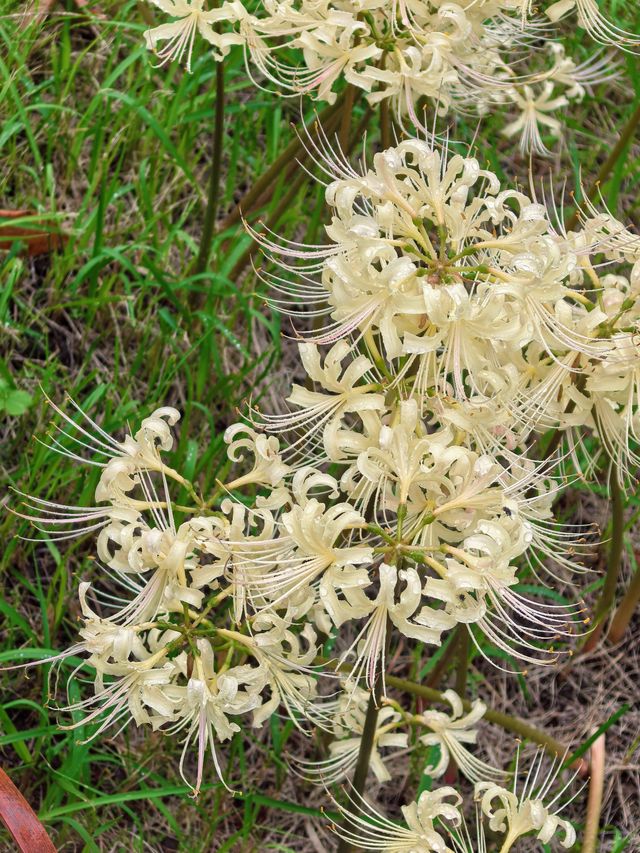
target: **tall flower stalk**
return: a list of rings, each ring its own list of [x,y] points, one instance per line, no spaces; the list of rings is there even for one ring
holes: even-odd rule
[[[216,223],[218,215],[221,190],[222,164],[224,132],[225,88],[225,75],[224,64],[222,61],[216,64],[215,112],[215,121],[212,145],[212,158],[206,207],[202,233],[200,241],[199,250],[194,269],[195,274],[199,275],[205,272],[209,262]]]

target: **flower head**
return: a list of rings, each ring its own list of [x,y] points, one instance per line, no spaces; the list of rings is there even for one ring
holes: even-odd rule
[[[479,700],[475,700],[470,711],[465,715],[460,697],[453,690],[447,689],[442,696],[448,701],[452,709],[451,715],[431,709],[423,712],[419,716],[419,722],[431,730],[431,734],[421,735],[420,740],[424,746],[439,746],[440,758],[437,765],[425,767],[425,773],[435,778],[443,776],[452,758],[466,777],[475,782],[492,778],[503,781],[505,774],[482,761],[469,752],[464,744],[476,744],[478,731],[473,728],[486,712],[486,706]]]
[[[509,790],[493,783],[484,781],[476,783],[476,796],[483,814],[488,817],[491,829],[505,834],[502,850],[509,851],[517,839],[532,832],[536,833],[536,838],[544,843],[548,843],[557,833],[561,833],[560,841],[563,847],[570,848],[576,843],[576,833],[571,823],[558,815],[566,804],[558,803],[571,783],[570,781],[551,799],[547,798],[560,771],[561,761],[554,762],[547,776],[538,784],[541,765],[544,757],[541,750],[530,768],[521,791],[517,791],[517,774],[514,778],[513,789]]]
[[[462,799],[452,787],[444,787],[435,790],[422,792],[416,802],[402,806],[403,824],[395,823],[378,811],[366,800],[356,795],[351,801],[358,811],[336,803],[345,821],[331,828],[339,837],[366,851],[383,851],[387,853],[446,853],[449,849],[446,841],[447,825],[456,827],[462,820],[459,808]]]
[[[221,6],[208,11],[204,7],[205,0],[150,0],[162,11],[177,19],[172,22],[160,25],[145,32],[145,40],[148,49],[156,52],[162,65],[174,60],[181,61],[185,58],[187,70],[191,72],[191,63],[196,32],[215,48],[214,56],[220,60],[228,51],[231,45],[241,43],[241,39],[232,33],[220,34],[214,25],[225,20],[235,21],[236,8],[241,4],[224,2]],[[160,42],[167,42],[162,48],[157,50]]]

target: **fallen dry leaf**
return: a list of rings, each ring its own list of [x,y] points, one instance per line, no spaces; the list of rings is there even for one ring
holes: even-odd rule
[[[0,209],[0,250],[8,250],[17,239],[26,245],[26,254],[31,257],[50,253],[63,248],[69,238],[54,225],[47,227],[45,216],[26,210],[13,211]],[[16,220],[23,220],[28,218],[30,222],[22,222],[18,224],[10,224]]]
[[[0,768],[0,818],[17,844],[18,849],[24,853],[56,853],[56,849],[43,826],[29,804],[4,771]]]

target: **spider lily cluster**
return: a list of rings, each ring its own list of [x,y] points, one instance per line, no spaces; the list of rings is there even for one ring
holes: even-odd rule
[[[479,810],[505,838],[505,851],[526,831],[546,841],[561,827],[567,847],[574,841],[571,827],[529,790],[519,799],[502,772],[471,752],[485,707],[478,701],[467,715],[454,691],[444,693],[452,714],[433,709],[410,715],[385,689],[386,660],[399,639],[436,648],[453,629],[466,630],[483,655],[479,635],[523,665],[555,662],[586,623],[581,602],[564,606],[518,590],[522,577],[581,573],[580,554],[589,549],[591,529],[564,528],[553,519],[552,505],[564,480],[554,464],[567,458],[536,459],[535,437],[552,427],[566,432],[570,453],[590,430],[626,480],[638,460],[630,448],[638,428],[640,241],[612,216],[590,208],[577,231],[563,232],[537,200],[505,187],[473,158],[447,152],[414,138],[377,154],[360,173],[323,145],[315,151],[327,176],[326,199],[331,213],[326,242],[309,247],[255,234],[275,264],[265,278],[273,290],[273,305],[296,319],[313,317],[315,330],[300,333],[300,362],[307,380],[293,385],[284,410],[269,414],[249,406],[245,420],[228,428],[225,437],[237,474],[206,502],[167,461],[179,412],[160,408],[120,442],[83,414],[55,409],[63,423],[51,446],[70,457],[102,467],[94,507],[68,507],[31,497],[25,515],[55,538],[94,533],[101,570],[96,588],[81,584],[81,640],[57,660],[84,652],[94,674],[93,695],[66,708],[80,717],[76,725],[97,721],[96,735],[132,720],[183,739],[181,770],[197,792],[203,782],[207,752],[224,780],[218,744],[282,711],[302,730],[320,727],[334,736],[326,760],[292,762],[293,771],[325,785],[346,779],[358,760],[370,692],[379,686],[381,708],[373,741],[371,768],[385,782],[399,749],[435,749],[436,759],[423,767],[434,778],[442,777],[451,759],[476,786]],[[405,829],[381,816],[347,822],[339,831],[368,850],[468,850],[468,831],[460,824],[459,796],[445,787],[404,808]],[[187,505],[174,503],[175,489],[190,495]],[[331,638],[332,660],[322,653],[326,638]],[[437,826],[449,824],[446,845]]]
[[[462,799],[453,787],[448,786],[421,793],[416,802],[401,807],[403,824],[390,820],[361,797],[350,798],[350,806],[335,803],[345,822],[333,830],[345,841],[367,851],[386,851],[390,853],[487,853],[485,822],[491,831],[500,835],[500,853],[508,853],[519,839],[532,833],[539,842],[547,843],[556,837],[563,848],[570,848],[576,843],[576,832],[570,822],[560,817],[560,812],[570,800],[566,795],[570,782],[552,797],[548,794],[558,777],[559,765],[555,762],[546,776],[539,782],[542,759],[541,752],[533,762],[520,790],[517,782],[507,788],[489,781],[475,783],[476,823],[473,833],[467,827],[462,807]]]
[[[161,62],[184,58],[189,68],[196,32],[213,47],[213,56],[220,61],[233,45],[242,45],[245,52],[247,71],[257,85],[273,84],[281,94],[314,94],[318,100],[335,101],[335,85],[344,80],[364,93],[371,106],[389,100],[399,121],[423,128],[426,105],[435,106],[439,114],[464,111],[483,115],[502,103],[518,113],[503,129],[507,137],[519,134],[523,150],[548,154],[540,130],[559,138],[563,128],[555,113],[572,101],[581,100],[589,88],[616,75],[618,63],[604,51],[612,46],[632,51],[640,47],[640,39],[607,21],[594,0],[573,0],[541,3],[540,15],[533,16],[529,0],[480,0],[456,3],[445,0],[362,0],[356,3],[339,0],[267,0],[250,9],[239,0],[229,0],[207,11],[202,0],[150,0],[174,20],[146,31],[147,46],[159,54]],[[577,24],[587,29],[604,48],[585,63],[576,63],[552,37],[554,23],[575,11]],[[296,48],[300,59],[292,61],[290,48]]]
[[[475,786],[476,829],[465,825],[459,793],[447,786],[425,792],[402,809],[404,824],[391,821],[354,791],[337,832],[345,842],[371,850],[455,853],[486,850],[485,828],[500,834],[503,853],[525,834],[573,846],[576,832],[559,814],[566,787],[553,796],[554,772],[539,785],[542,758],[536,759],[522,789],[517,776],[490,765],[474,751],[485,704],[466,705],[452,689],[441,695],[450,708],[408,712],[386,686],[387,662],[398,644],[435,650],[454,632],[520,667],[552,663],[571,653],[571,639],[589,629],[581,601],[561,605],[544,587],[579,576],[595,535],[591,527],[562,526],[552,508],[569,472],[588,479],[604,457],[625,489],[640,463],[635,447],[640,428],[640,240],[610,214],[586,202],[577,228],[569,229],[532,194],[508,187],[475,159],[419,139],[403,140],[357,170],[319,134],[308,153],[326,177],[327,239],[309,246],[250,229],[269,261],[261,272],[273,308],[289,316],[295,326],[301,373],[279,411],[265,413],[252,404],[224,434],[232,476],[206,499],[169,461],[180,413],[169,406],[158,409],[122,440],[114,439],[78,407],[60,410],[52,447],[71,459],[101,468],[94,507],[74,507],[26,496],[21,514],[54,539],[94,535],[99,571],[78,589],[82,622],[78,642],[50,662],[86,655],[70,678],[92,672],[91,694],[66,706],[79,727],[94,723],[93,737],[134,722],[181,739],[180,771],[196,795],[207,777],[208,756],[223,783],[232,785],[219,745],[282,712],[304,733],[322,728],[331,740],[322,760],[291,759],[291,771],[324,786],[349,780],[369,737],[370,767],[380,784],[391,780],[401,754],[414,750],[430,778],[442,779],[451,763]],[[211,45],[218,61],[235,45],[243,45],[251,68],[289,93],[309,92],[332,102],[339,79],[363,90],[371,104],[392,100],[397,116],[421,127],[419,112],[428,100],[441,112],[510,102],[521,110],[504,132],[522,135],[524,147],[544,154],[540,125],[557,135],[561,124],[550,114],[613,72],[607,55],[578,67],[557,44],[546,44],[546,26],[572,11],[599,42],[632,50],[639,41],[605,21],[593,0],[545,3],[546,22],[532,16],[529,0],[474,0],[463,5],[435,0],[288,0],[262,3],[256,15],[237,0],[205,10],[203,0],[152,0],[174,20],[149,31],[145,38],[163,61],[185,57],[188,67],[197,32]],[[567,452],[548,452],[543,436],[553,429]],[[300,48],[304,65],[289,65],[289,47]],[[367,730],[372,700],[379,706],[373,732]],[[536,67],[525,71],[520,60],[529,52]]]

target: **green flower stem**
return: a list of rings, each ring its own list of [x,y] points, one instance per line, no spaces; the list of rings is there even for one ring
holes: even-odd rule
[[[484,719],[499,726],[504,729],[529,740],[542,746],[548,754],[554,757],[563,757],[567,752],[566,746],[548,734],[532,726],[519,718],[500,712],[489,709],[485,712]],[[387,674],[385,678],[386,684],[397,689],[427,699],[430,703],[437,702],[446,703],[442,693],[437,690],[403,679]],[[579,759],[576,763],[576,768],[584,771],[588,768],[585,760]],[[471,704],[468,700],[462,699],[463,708],[467,711],[471,711]]]
[[[380,116],[381,144],[384,151],[392,145],[392,132],[391,119],[389,107],[389,100],[385,98],[380,103]]]
[[[591,748],[591,757],[590,761],[591,773],[582,849],[582,853],[597,853],[604,784],[605,758],[605,737],[603,733],[595,742]]]
[[[456,643],[457,649],[456,649],[458,658],[457,663],[455,689],[456,693],[462,698],[466,695],[466,690],[470,648],[470,638],[469,631],[465,626],[461,626],[463,630],[460,633]]]
[[[583,653],[589,653],[596,648],[604,630],[604,625],[607,615],[614,605],[624,543],[624,503],[622,491],[619,481],[617,467],[612,461],[609,474],[609,494],[611,502],[612,530],[605,582],[594,613],[594,629],[589,635],[583,647]]]
[[[601,186],[608,178],[620,157],[623,155],[635,132],[640,122],[640,102],[624,127],[618,140],[600,169],[594,184],[587,197],[592,200],[597,196]],[[573,230],[579,222],[579,205],[565,223],[565,229],[568,231]]]
[[[617,643],[621,641],[627,629],[631,619],[637,606],[640,601],[640,567],[636,569],[628,589],[621,602],[612,620],[608,636],[609,640],[613,643]]]
[[[213,141],[212,162],[204,224],[199,247],[199,252],[194,268],[195,275],[202,274],[207,268],[211,252],[212,242],[218,213],[220,194],[222,154],[224,131],[225,80],[224,75],[224,62],[219,60],[216,64],[216,82],[215,121]]]
[[[352,84],[348,84],[345,90],[345,95],[343,104],[341,110],[341,121],[339,135],[339,142],[342,152],[346,154],[349,147],[350,134],[352,123],[352,116],[355,99],[355,88]]]
[[[376,681],[370,694],[360,744],[357,762],[354,773],[352,784],[353,791],[356,793],[355,804],[359,806],[359,800],[364,794],[371,756],[375,741],[379,713],[382,702],[382,690],[383,684],[381,667],[377,673]],[[354,847],[345,839],[341,839],[337,848],[337,853],[349,853]],[[392,625],[388,618],[387,623],[387,647]]]
[[[371,691],[367,708],[356,768],[355,768],[352,786],[357,795],[363,796],[368,772],[371,755],[373,749],[380,706],[382,680],[379,676],[376,683],[375,689]],[[354,847],[345,839],[340,839],[337,849],[337,853],[349,853]]]
[[[339,113],[344,97],[344,93],[335,102],[312,120],[306,130],[296,135],[289,144],[266,171],[257,179],[221,224],[221,230],[226,230],[253,211],[259,204],[269,189],[280,177],[285,169],[297,166],[296,158],[306,160],[306,151],[304,145],[305,133],[312,137],[316,135],[319,128],[326,128],[329,121]]]
[[[488,708],[483,718],[508,731],[542,746],[551,757],[564,757],[568,751],[565,745],[546,733],[532,726],[519,718]],[[433,688],[385,673],[385,681],[387,686],[426,699],[430,704],[435,702],[447,704],[446,700],[441,692]],[[333,661],[319,657],[313,662],[317,665],[331,666],[334,670],[349,672],[350,668],[346,665],[338,665]],[[587,772],[588,764],[584,759],[577,759],[573,766],[582,773]],[[463,708],[468,712],[472,707],[470,700],[462,699]]]
[[[355,804],[359,811],[360,800],[364,795],[372,751],[374,747],[379,713],[382,704],[384,668],[389,654],[389,645],[393,627],[390,617],[387,616],[384,650],[369,698],[352,785],[356,796]],[[337,848],[337,853],[349,853],[353,848],[350,842],[345,839],[341,839]],[[399,570],[402,562],[401,557],[396,564]]]

